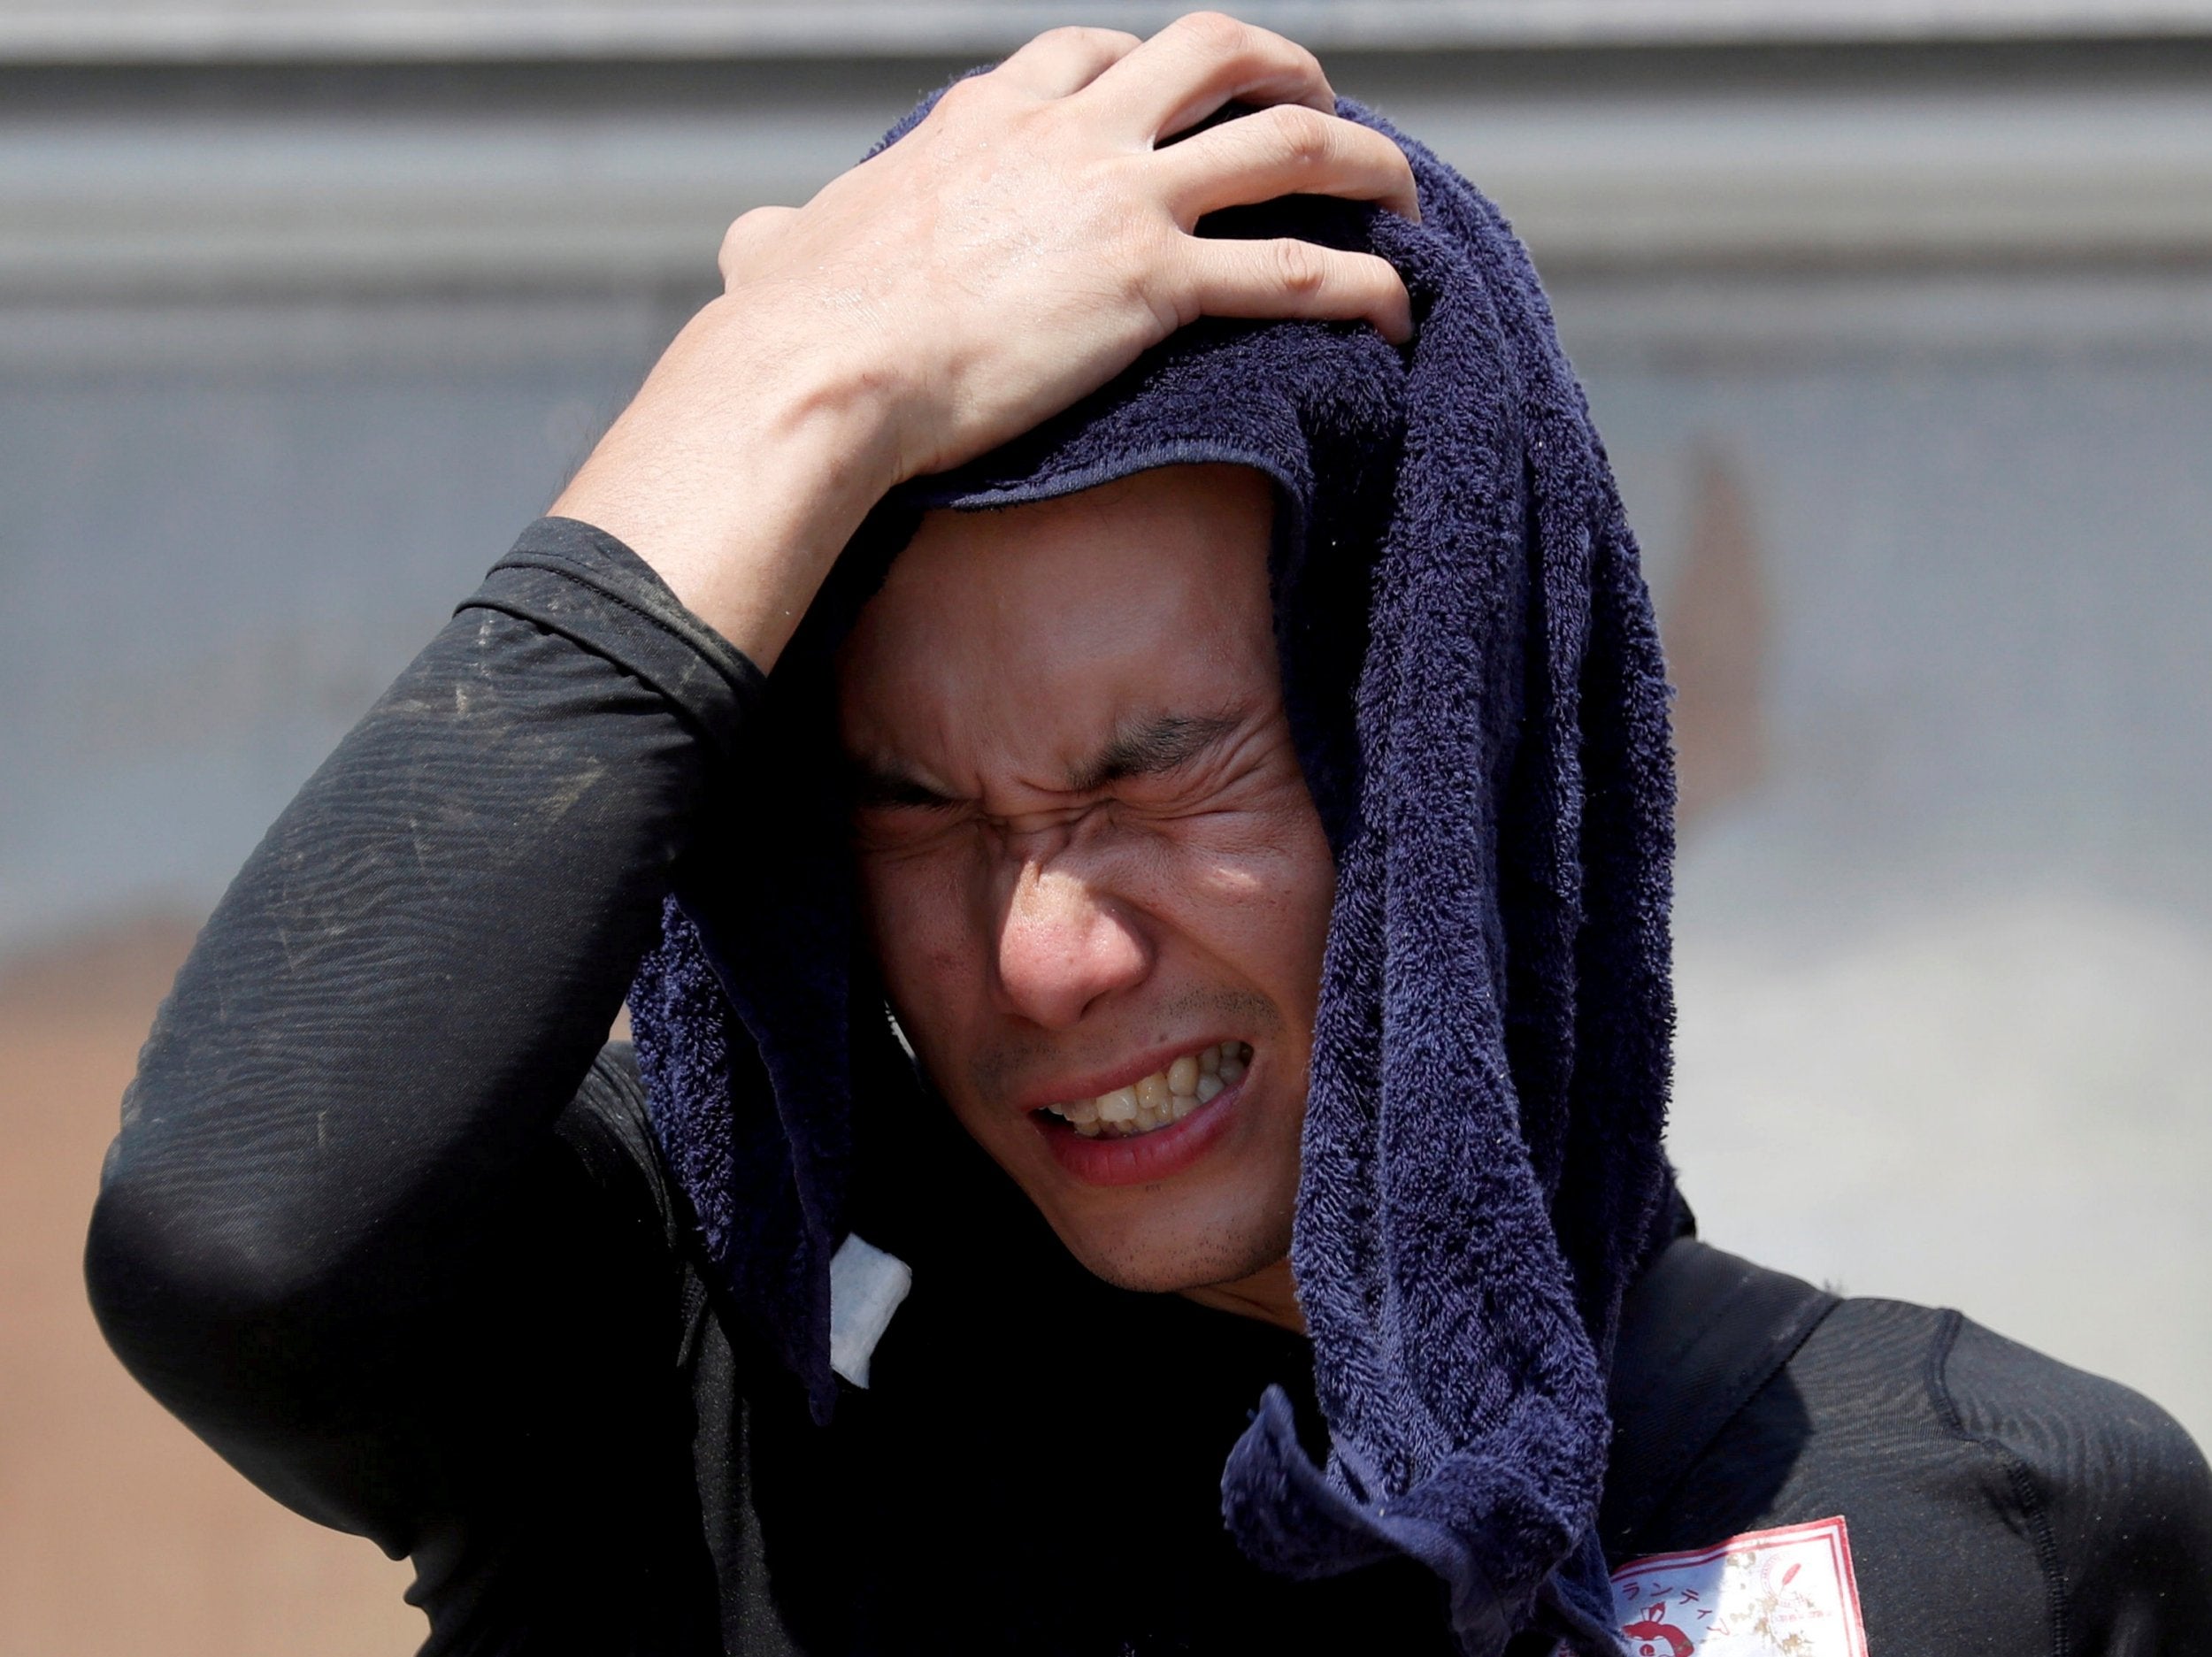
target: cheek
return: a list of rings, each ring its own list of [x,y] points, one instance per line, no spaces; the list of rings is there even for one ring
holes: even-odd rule
[[[1334,868],[1317,817],[1302,791],[1295,799],[1194,837],[1177,859],[1179,886],[1196,931],[1220,942],[1293,1005],[1310,1004],[1316,992],[1334,888]]]

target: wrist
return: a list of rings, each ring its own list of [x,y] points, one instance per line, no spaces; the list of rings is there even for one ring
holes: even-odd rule
[[[865,363],[849,364],[824,343],[804,351],[790,349],[795,334],[761,311],[723,298],[710,303],[679,334],[633,401],[549,510],[590,523],[625,541],[695,615],[766,671],[780,652],[837,556],[872,507],[902,475],[895,398],[884,375]]]

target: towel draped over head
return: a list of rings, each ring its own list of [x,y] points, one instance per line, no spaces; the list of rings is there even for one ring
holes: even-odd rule
[[[695,1209],[711,1270],[828,1413],[828,1262],[841,1239],[853,1138],[849,1036],[879,994],[853,926],[827,695],[827,656],[925,507],[988,508],[1046,499],[1164,464],[1227,462],[1258,468],[1276,486],[1275,618],[1292,730],[1339,866],[1312,1054],[1292,1258],[1331,1449],[1319,1467],[1302,1449],[1284,1393],[1271,1388],[1225,1464],[1223,1511],[1240,1546],[1261,1565],[1296,1576],[1331,1575],[1402,1551],[1442,1577],[1463,1649],[1495,1654],[1517,1630],[1540,1628],[1589,1653],[1617,1649],[1595,1520],[1608,1452],[1607,1381],[1619,1308],[1671,1185],[1661,1146],[1671,1028],[1669,924],[1673,787],[1665,687],[1651,610],[1610,472],[1527,256],[1491,203],[1424,148],[1350,102],[1340,111],[1391,134],[1412,160],[1424,221],[1310,196],[1215,215],[1201,234],[1298,236],[1388,257],[1411,292],[1417,332],[1401,350],[1363,325],[1196,323],[1095,395],[998,452],[898,492],[858,535],[772,680],[764,732],[780,802],[692,860],[631,999],[657,1142]],[[764,1069],[772,1088],[732,1088],[737,1069]]]

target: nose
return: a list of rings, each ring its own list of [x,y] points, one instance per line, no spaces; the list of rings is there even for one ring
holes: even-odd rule
[[[996,970],[999,991],[1008,1009],[1045,1029],[1072,1027],[1101,999],[1141,982],[1152,966],[1152,948],[1127,911],[1075,873],[1026,861],[1019,867],[997,932]]]

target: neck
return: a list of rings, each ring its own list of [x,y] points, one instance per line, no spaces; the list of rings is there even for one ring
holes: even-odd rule
[[[1187,1299],[1202,1306],[1251,1318],[1302,1335],[1307,1330],[1297,1300],[1286,1255],[1244,1278],[1225,1283],[1194,1286],[1179,1292]]]

